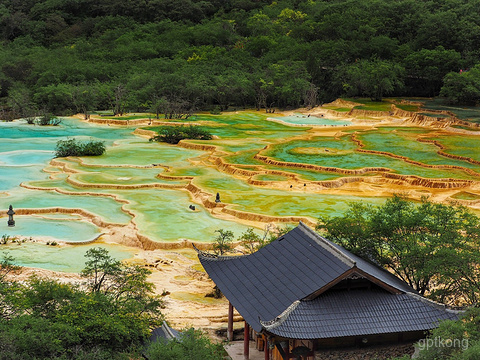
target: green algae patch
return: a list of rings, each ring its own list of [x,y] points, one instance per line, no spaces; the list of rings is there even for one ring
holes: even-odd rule
[[[223,300],[215,299],[212,297],[207,297],[206,298],[204,294],[197,294],[185,292],[173,292],[168,296],[171,298],[177,300],[192,302],[195,302],[203,304],[217,304]]]
[[[176,275],[178,276],[174,276],[174,279],[178,281],[185,282],[190,282],[196,280],[193,277],[185,275]]]
[[[373,111],[390,111],[392,103],[384,101],[373,101],[369,99],[361,98],[357,99],[345,99],[345,100],[361,104],[354,107],[354,109]]]
[[[439,110],[448,111],[454,113],[457,118],[464,120],[471,121],[476,123],[480,123],[480,108],[476,106],[456,106],[446,105],[442,99],[430,99],[426,100],[422,108],[426,111],[431,110]]]
[[[435,144],[422,142],[417,141],[418,135],[426,133],[418,131],[382,129],[378,131],[361,133],[357,135],[357,139],[361,141],[364,145],[363,149],[392,153],[396,155],[403,156],[409,159],[430,165],[459,165],[459,160],[446,158],[438,154],[439,149]],[[465,163],[460,165],[472,168],[477,168],[479,167],[469,163]]]
[[[465,130],[476,132],[480,131],[480,128],[476,127],[471,127],[459,125],[452,125],[453,129],[454,128]]]
[[[141,234],[156,242],[176,242],[181,239],[188,239],[189,241],[204,242],[212,242],[215,234],[215,230],[222,228],[232,230],[237,237],[249,227],[233,222],[216,218],[213,216],[201,206],[196,203],[197,211],[193,211],[188,207],[193,204],[188,192],[183,190],[157,189],[143,189],[141,190],[115,190],[114,193],[119,195],[123,199],[129,202],[123,206],[135,215],[135,221]],[[188,226],[179,226],[179,224],[188,224]]]
[[[446,148],[442,150],[449,154],[451,154],[471,158],[477,161],[480,161],[480,137],[476,136],[460,135],[455,135],[449,134],[444,136],[432,137],[431,139],[437,141]]]
[[[345,113],[350,111],[351,109],[352,108],[338,107],[333,107],[325,106],[325,108],[333,110],[339,112],[345,112]]]
[[[300,180],[311,181],[323,181],[334,180],[343,177],[348,177],[347,175],[327,172],[316,171],[312,171],[300,169],[294,169],[283,167],[281,167],[268,165],[263,168],[270,170],[282,171],[288,173],[298,176]]]
[[[323,148],[311,147],[297,147],[299,148],[294,148],[288,151],[292,154],[307,155],[325,155],[330,156],[341,155],[345,155],[352,152],[352,150],[342,150],[331,148],[327,148],[321,147]]]
[[[400,109],[406,111],[415,112],[419,111],[420,107],[418,105],[404,104],[395,103],[395,106]]]
[[[317,137],[310,140],[295,140],[273,145],[268,149],[260,153],[275,160],[288,163],[307,164],[332,168],[355,170],[367,167],[374,168],[386,168],[403,175],[416,175],[428,178],[442,178],[477,179],[477,177],[459,169],[439,169],[408,162],[401,158],[396,158],[380,152],[383,151],[421,162],[425,161],[426,165],[459,165],[459,162],[467,168],[477,169],[478,165],[468,163],[454,159],[448,159],[437,154],[435,145],[413,141],[419,132],[414,131],[409,141],[400,134],[388,132],[357,134],[358,138],[365,139],[366,144],[365,148],[379,152],[373,153],[360,152],[354,151],[360,146],[351,140],[351,136],[343,136],[339,138]],[[338,151],[334,157],[326,152],[318,152],[314,155],[291,151],[298,148],[329,149]]]
[[[289,179],[288,177],[280,175],[262,174],[258,174],[260,175],[255,175],[253,178],[256,180],[269,182],[270,181],[274,182],[283,181],[288,181]]]
[[[193,269],[193,270],[205,273],[206,272],[201,264],[196,264],[192,266],[191,265],[191,269]]]
[[[463,192],[459,192],[451,196],[450,197],[454,199],[463,200],[471,200],[469,201],[475,200],[479,200],[480,198],[480,194],[477,194],[469,192],[465,192],[461,191]]]
[[[240,129],[242,130],[249,129],[258,129],[262,128],[262,126],[254,124],[240,123],[242,124],[235,124],[232,126],[236,129]]]

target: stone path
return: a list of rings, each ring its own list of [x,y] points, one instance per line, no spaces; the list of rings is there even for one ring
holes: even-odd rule
[[[225,349],[232,360],[244,360],[243,349],[243,340],[239,341],[233,341],[228,344],[230,345],[225,346]],[[249,360],[264,360],[264,353],[259,351],[255,349],[255,342],[250,340],[250,353]]]

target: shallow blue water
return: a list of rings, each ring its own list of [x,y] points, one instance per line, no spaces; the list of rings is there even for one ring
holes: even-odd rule
[[[137,250],[130,248],[115,244],[91,244],[60,247],[62,246],[52,246],[40,243],[30,242],[28,241],[24,243],[10,243],[6,245],[0,245],[0,260],[7,254],[13,257],[16,265],[39,268],[57,271],[76,273],[80,272],[85,266],[85,254],[87,250],[95,247],[99,247],[107,249],[110,256],[118,260],[122,260],[132,258]]]
[[[0,234],[14,237],[25,238],[34,237],[44,239],[48,241],[56,241],[79,242],[92,240],[97,237],[100,233],[99,229],[95,226],[89,223],[82,221],[77,217],[65,215],[62,218],[58,217],[53,217],[33,215],[24,215],[18,216],[14,216],[15,223],[15,227],[8,227],[7,222],[7,218],[0,218]]]
[[[339,120],[331,119],[320,117],[312,116],[308,117],[307,115],[300,114],[298,115],[287,116],[281,117],[270,117],[270,118],[279,120],[289,124],[302,125],[308,125],[329,126],[339,126],[350,125],[353,123],[348,120]]]

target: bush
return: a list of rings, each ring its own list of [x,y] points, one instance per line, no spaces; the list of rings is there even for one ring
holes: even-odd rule
[[[204,334],[200,330],[196,330],[192,328],[184,332],[179,340],[163,341],[159,341],[151,344],[146,351],[146,355],[149,360],[178,360],[182,359],[197,360],[224,360],[225,351],[221,343],[214,343]]]
[[[203,128],[199,126],[192,126],[194,125],[186,126],[167,126],[163,127],[158,131],[158,135],[151,138],[150,141],[154,141],[165,142],[172,144],[177,144],[181,139],[186,139],[208,140],[212,139],[212,135],[208,131]]]
[[[86,266],[82,273],[89,283],[99,285],[94,287],[83,286],[34,277],[18,283],[14,277],[6,279],[6,274],[12,271],[11,258],[6,258],[0,264],[0,333],[0,359],[19,360],[28,359],[45,360],[49,359],[66,360],[118,360],[139,359],[145,343],[150,335],[150,329],[158,326],[164,320],[161,313],[162,299],[154,293],[154,285],[148,281],[149,270],[138,266],[128,266],[110,257],[107,250],[100,248],[93,248],[86,252]]]
[[[431,334],[427,339],[419,341],[417,346],[420,350],[418,360],[471,360],[480,358],[480,308],[469,308],[462,317],[462,318],[456,321],[449,320],[441,322],[438,328],[433,330]]]
[[[67,140],[59,140],[56,145],[55,153],[55,157],[81,156],[99,156],[103,154],[106,150],[104,142],[98,141],[78,142],[74,139],[69,139]]]
[[[61,120],[55,117],[48,113],[44,113],[44,114],[35,120],[36,124],[41,126],[45,126],[49,125],[56,126],[60,124]],[[29,123],[30,124],[34,122],[30,119],[27,119],[27,123]]]

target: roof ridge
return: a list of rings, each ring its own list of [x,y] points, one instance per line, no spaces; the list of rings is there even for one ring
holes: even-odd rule
[[[165,321],[163,321],[162,326],[163,329],[165,333],[169,339],[173,339],[176,338],[174,334],[173,333],[170,328]]]
[[[275,328],[282,324],[288,317],[290,313],[294,311],[300,303],[300,300],[296,300],[289,306],[279,315],[272,320],[268,321],[263,321],[259,318],[260,323],[267,331]]]
[[[321,236],[306,225],[300,220],[298,228],[315,241],[319,245],[327,250],[347,265],[352,267],[356,266],[356,261],[341,251],[336,247],[327,239]]]
[[[406,292],[405,294],[414,298],[426,304],[431,305],[438,309],[443,310],[450,312],[457,313],[462,313],[465,311],[463,310],[457,310],[451,309],[446,305],[435,301],[424,297],[419,294],[417,294],[410,292]]]

